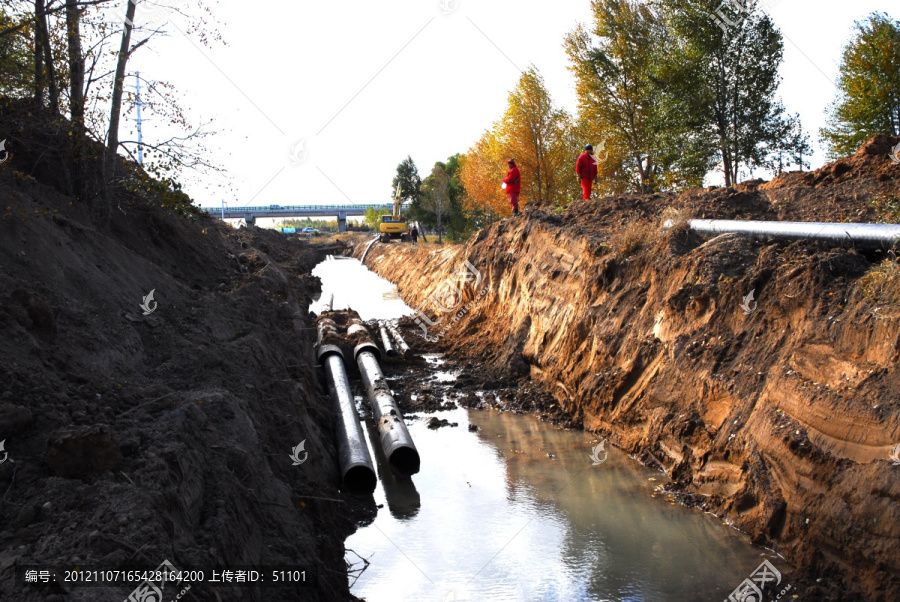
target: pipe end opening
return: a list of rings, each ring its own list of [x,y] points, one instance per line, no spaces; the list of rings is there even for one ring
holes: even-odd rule
[[[352,466],[344,475],[341,489],[352,494],[371,494],[375,490],[377,483],[377,478],[373,470],[365,466]]]
[[[403,475],[407,476],[418,473],[420,469],[420,458],[417,450],[411,447],[400,447],[393,452],[389,459],[390,465],[398,472]]]

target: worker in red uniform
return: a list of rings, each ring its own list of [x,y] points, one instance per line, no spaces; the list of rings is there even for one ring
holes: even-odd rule
[[[507,163],[510,168],[506,177],[503,181],[503,186],[507,195],[509,196],[509,202],[513,210],[513,215],[519,215],[519,210],[518,199],[520,191],[520,173],[518,168],[515,163],[514,159],[510,158]]]
[[[592,184],[597,180],[597,165],[593,155],[593,148],[591,144],[587,144],[583,153],[578,157],[575,168],[576,174],[579,177],[583,194],[583,200],[589,200],[591,196],[591,192]]]

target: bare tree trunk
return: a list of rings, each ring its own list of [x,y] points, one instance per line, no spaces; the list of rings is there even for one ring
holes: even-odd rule
[[[40,2],[41,6],[41,12],[36,15],[36,27],[40,29],[44,63],[46,67],[46,78],[48,86],[51,110],[55,115],[59,113],[59,91],[57,83],[47,21],[47,16],[43,14],[44,10],[43,2]]]
[[[112,178],[115,174],[115,166],[119,141],[119,132],[120,114],[126,67],[129,56],[129,50],[132,27],[136,5],[132,0],[128,0],[120,49],[118,55],[112,98],[107,143],[106,157],[104,163],[104,178]]]
[[[441,224],[442,221],[443,201],[441,198],[436,204],[436,210],[438,237],[438,243],[442,243]]]
[[[84,134],[84,59],[80,35],[80,19],[81,13],[78,7],[77,0],[67,0],[66,7],[66,19],[70,80],[70,110],[72,127],[74,186],[74,190],[76,198],[84,198],[84,170],[83,166]]]
[[[44,11],[44,0],[34,0],[35,19],[34,30],[34,71],[35,99],[36,107],[43,107],[44,81],[43,52],[44,47],[42,39],[42,29],[39,25],[39,17]]]
[[[724,144],[721,150],[723,159],[723,169],[725,177],[725,187],[729,187],[733,185],[732,170],[732,162],[730,153]]]
[[[84,105],[84,59],[80,35],[80,19],[81,13],[79,9],[77,0],[68,0],[66,6],[66,19],[70,77],[70,112],[73,124],[77,127],[83,127]]]

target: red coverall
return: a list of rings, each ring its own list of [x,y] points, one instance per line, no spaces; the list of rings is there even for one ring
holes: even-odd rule
[[[576,172],[580,179],[583,195],[583,200],[590,200],[592,184],[596,179],[597,175],[597,166],[594,158],[585,151],[578,158],[576,165]]]
[[[510,168],[506,178],[502,181],[507,184],[505,191],[509,196],[509,202],[515,213],[519,212],[518,200],[520,189],[520,173],[518,167],[514,165]]]

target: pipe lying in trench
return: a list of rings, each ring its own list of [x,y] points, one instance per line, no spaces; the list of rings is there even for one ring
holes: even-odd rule
[[[374,239],[368,244],[361,259],[361,263],[364,265],[365,260],[368,252],[372,245],[380,239],[380,235],[376,235]]]
[[[379,350],[373,342],[363,342],[356,346],[354,353],[373,414],[374,421],[386,456],[391,467],[399,473],[407,476],[417,473],[420,468],[420,457],[406,426],[402,415],[388,387],[378,362]]]
[[[402,355],[407,356],[410,352],[410,348],[402,337],[400,333],[391,321],[385,321],[384,323],[396,342],[399,348]]]
[[[816,240],[838,244],[848,244],[863,247],[888,249],[900,242],[900,225],[847,223],[798,222],[773,222],[769,221],[692,219],[687,221],[691,229],[699,233],[708,234],[737,233],[747,234],[759,239]],[[674,224],[670,219],[664,226],[670,227]]]
[[[330,395],[338,417],[336,432],[341,473],[341,489],[353,493],[372,493],[376,487],[377,479],[373,462],[365,442],[359,417],[347,376],[342,352],[339,347],[332,345],[324,345],[319,348],[318,359],[324,366]]]
[[[384,347],[386,355],[391,356],[395,356],[397,352],[392,345],[390,336],[389,336],[387,331],[383,322],[379,322],[378,324],[383,347]]]

